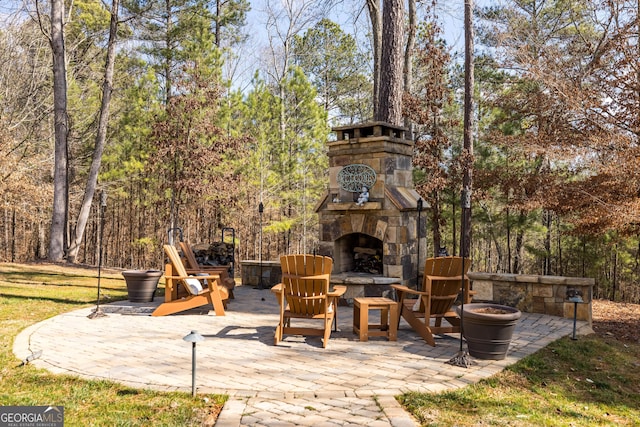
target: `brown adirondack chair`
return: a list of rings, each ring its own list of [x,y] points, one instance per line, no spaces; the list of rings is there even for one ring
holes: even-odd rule
[[[330,291],[330,275],[334,261],[326,256],[304,255],[287,255],[280,258],[282,273],[282,283],[276,285],[270,289],[278,299],[280,311],[280,318],[274,336],[274,345],[278,344],[286,334],[323,337],[323,348],[326,348],[331,332],[332,325],[336,317],[338,300],[346,291],[346,286],[335,286],[334,290]],[[322,322],[322,326],[316,328],[309,326],[291,326],[292,319],[315,319]]]
[[[218,274],[220,277],[220,285],[226,288],[230,299],[234,299],[233,289],[235,288],[235,281],[228,275],[228,267],[224,266],[217,266],[198,264],[195,254],[188,242],[183,241],[179,243],[184,257],[184,263],[187,273],[201,273]]]
[[[445,257],[431,258],[426,260],[422,286],[422,290],[414,290],[402,285],[392,285],[398,296],[400,311],[398,321],[403,317],[415,331],[431,346],[435,346],[434,334],[451,333],[460,333],[460,319],[452,307],[460,292],[464,281],[465,293],[465,304],[470,303],[472,298],[469,279],[467,273],[471,263],[471,259],[465,258],[464,268],[461,257],[449,256]],[[407,298],[407,295],[416,295],[418,299]],[[443,326],[443,318],[448,324]]]
[[[161,316],[168,315],[209,304],[212,305],[217,316],[224,316],[225,312],[223,303],[223,299],[228,299],[228,295],[226,289],[219,286],[220,276],[216,274],[210,274],[208,275],[200,274],[196,276],[188,274],[184,266],[176,248],[171,245],[164,245],[164,250],[169,260],[165,267],[165,302],[160,305],[152,314],[152,316]],[[180,296],[178,290],[179,286],[186,291],[186,296]],[[204,283],[206,280],[206,288]]]

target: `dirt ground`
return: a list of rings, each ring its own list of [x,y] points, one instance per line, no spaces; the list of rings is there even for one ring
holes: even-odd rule
[[[605,300],[593,300],[592,305],[593,329],[595,333],[602,336],[613,337],[620,341],[627,342],[640,343],[640,304],[618,303]]]

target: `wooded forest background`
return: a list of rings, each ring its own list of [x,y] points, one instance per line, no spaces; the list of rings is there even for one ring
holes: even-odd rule
[[[428,219],[429,255],[445,245],[451,255],[459,253],[462,176],[465,165],[473,165],[471,253],[473,271],[595,277],[595,297],[640,303],[640,146],[640,0],[507,0],[474,9],[474,155],[463,150],[463,70],[460,47],[446,43],[441,24],[451,2],[407,0],[266,0],[251,3],[246,0],[74,0],[18,0],[0,5],[0,192],[0,261],[23,262],[44,259],[97,265],[102,247],[102,265],[126,268],[163,268],[162,245],[176,227],[191,244],[221,241],[223,227],[235,230],[236,259],[276,260],[280,254],[313,252],[319,239],[315,206],[328,185],[326,148],[331,126],[371,121],[380,107],[377,93],[386,88],[380,46],[384,37],[382,8],[403,9],[402,122],[415,138],[414,175],[417,189],[429,206],[422,212]],[[66,109],[62,111],[54,98],[56,69],[64,58]],[[59,225],[63,231],[62,252],[52,251],[52,231]],[[64,177],[62,208],[55,200],[57,178]],[[338,6],[342,12],[340,24],[329,19]],[[257,42],[251,29],[258,25],[263,35]],[[58,138],[68,142],[61,153]],[[66,160],[60,175],[59,155]]]

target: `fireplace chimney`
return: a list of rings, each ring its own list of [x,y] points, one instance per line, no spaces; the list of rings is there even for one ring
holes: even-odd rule
[[[418,224],[417,203],[420,197],[414,188],[412,170],[413,141],[406,137],[408,132],[405,128],[382,122],[371,122],[333,128],[336,138],[328,143],[329,171],[329,188],[317,206],[320,224],[319,253],[334,258],[333,282],[348,284],[352,282],[376,285],[399,283],[406,285],[415,285],[419,253],[425,254],[425,237],[418,238],[417,229],[425,229],[425,224]],[[380,275],[353,272],[354,264],[353,258],[356,252],[363,253],[362,247],[369,250],[363,252],[379,253],[382,259],[382,271]],[[368,190],[368,201],[358,200],[363,186]],[[364,295],[359,290],[355,296],[378,296],[367,291],[365,286]],[[380,293],[378,287],[371,287],[373,293]],[[423,246],[422,251],[417,250],[419,245]]]

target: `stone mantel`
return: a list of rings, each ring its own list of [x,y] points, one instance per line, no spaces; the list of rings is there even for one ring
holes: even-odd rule
[[[577,303],[577,319],[592,322],[592,293],[595,279],[589,278],[554,276],[508,274],[477,272],[469,272],[468,275],[472,283],[472,288],[475,292],[474,301],[488,301],[515,307],[524,312],[545,314],[568,318],[573,318],[575,303],[568,301],[567,296],[567,289],[574,289],[580,292],[584,303]]]

